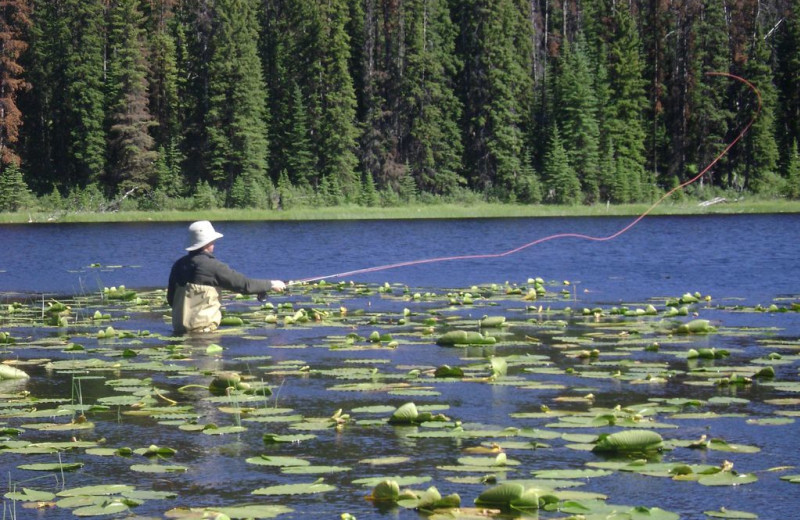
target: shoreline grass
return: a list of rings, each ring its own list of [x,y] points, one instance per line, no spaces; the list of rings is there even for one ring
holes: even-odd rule
[[[186,211],[162,211],[78,212],[30,212],[0,213],[0,224],[82,223],[147,222],[188,222],[205,219],[215,221],[302,221],[325,220],[373,220],[490,218],[639,216],[650,208],[651,204],[594,205],[586,206],[526,205],[480,203],[468,205],[449,204],[413,205],[394,207],[366,207],[356,206],[316,207],[299,207],[286,210],[221,209]],[[745,214],[800,213],[800,201],[776,200],[755,200],[749,201],[722,202],[702,207],[697,201],[666,201],[654,207],[649,215],[710,215]]]

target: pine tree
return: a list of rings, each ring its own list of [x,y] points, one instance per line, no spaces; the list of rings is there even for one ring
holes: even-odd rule
[[[691,50],[690,67],[689,73],[697,85],[690,95],[692,118],[690,122],[690,131],[697,150],[692,162],[700,168],[712,161],[725,148],[729,122],[733,114],[726,108],[729,83],[727,78],[712,75],[708,73],[726,72],[729,63],[727,33],[725,22],[725,5],[713,0],[703,0],[700,15],[693,28],[695,43]],[[710,170],[701,180],[701,186],[706,183],[717,186],[722,185],[725,176],[716,174],[724,170],[727,162],[723,161],[718,167]]]
[[[610,39],[608,50],[608,61],[610,98],[609,115],[605,122],[605,128],[614,144],[616,151],[617,172],[623,172],[629,181],[625,197],[615,202],[628,202],[648,199],[654,186],[654,179],[644,171],[646,133],[644,125],[644,115],[646,104],[645,85],[638,32],[631,14],[625,4],[618,4],[613,13],[613,23],[614,31]],[[618,197],[621,192],[616,190]]]
[[[530,28],[526,2],[503,0],[486,4],[478,0],[452,3],[461,30],[458,50],[464,62],[461,85],[464,106],[465,162],[470,168],[470,176],[473,187],[490,196],[508,199],[523,168],[522,159],[532,106],[532,74]]]
[[[798,146],[796,141],[792,144],[788,158],[786,172],[786,186],[785,195],[791,199],[800,199],[800,154],[798,154]]]
[[[57,126],[63,125],[66,132],[66,150],[54,158],[54,162],[67,160],[69,169],[64,180],[67,186],[85,186],[99,183],[105,165],[106,139],[104,128],[104,90],[103,86],[104,64],[103,54],[105,45],[103,40],[104,14],[104,2],[100,0],[64,0],[65,7],[64,12],[70,32],[62,52],[64,58],[63,83],[65,90],[64,106],[58,111],[60,118],[52,123]]]
[[[157,125],[150,129],[154,139],[154,146],[159,149],[178,151],[182,145],[182,129],[184,116],[187,106],[179,93],[183,82],[178,66],[179,44],[185,45],[184,26],[179,23],[174,11],[175,0],[156,0],[150,4],[151,9],[148,13],[149,55],[150,71],[148,75],[149,111]],[[172,152],[166,160],[171,171],[181,164],[182,158],[180,154]]]
[[[380,72],[378,68],[378,61],[377,54],[380,47],[379,36],[381,32],[378,27],[378,0],[364,0],[364,21],[360,38],[362,45],[360,52],[361,63],[359,69],[362,77],[354,78],[361,86],[358,96],[358,119],[364,127],[360,137],[358,152],[360,165],[364,172],[364,177],[368,176],[372,178],[374,183],[380,185],[384,184],[381,178],[381,163],[383,156],[384,138],[380,127],[382,99],[379,94]]]
[[[26,207],[31,201],[31,194],[23,178],[22,172],[16,163],[13,161],[4,165],[0,165],[0,211],[11,212],[17,211]]]
[[[553,126],[545,158],[543,171],[545,188],[547,194],[546,199],[551,202],[558,204],[578,204],[581,199],[581,188],[579,179],[570,164],[557,127]]]
[[[380,202],[380,196],[377,190],[371,173],[367,172],[364,177],[359,204],[363,206],[372,207],[378,206]]]
[[[581,36],[579,35],[574,46],[564,43],[562,57],[564,64],[556,80],[558,93],[556,99],[557,123],[562,130],[564,147],[580,181],[585,200],[590,203],[599,200],[599,183],[598,179],[599,161],[599,127],[597,119],[597,102],[593,88],[594,80],[592,76]]]
[[[750,53],[744,66],[744,77],[759,88],[762,104],[761,110],[745,138],[741,148],[732,155],[730,162],[733,173],[725,184],[739,190],[748,190],[756,193],[769,191],[772,179],[778,172],[779,153],[775,135],[775,111],[777,94],[772,81],[772,75],[769,65],[770,53],[765,44],[760,30],[756,30],[751,43]],[[742,87],[738,89],[740,99],[735,104],[741,108],[737,111],[737,127],[742,127],[750,120],[757,105],[754,93],[748,88]]]
[[[205,124],[208,134],[208,146],[207,159],[210,172],[217,185],[227,194],[227,205],[255,205],[263,199],[267,170],[268,147],[267,136],[266,93],[257,49],[258,35],[257,0],[217,0],[214,5],[214,28],[210,42],[208,110],[205,114]],[[252,190],[253,200],[231,200],[231,190],[238,178],[247,188]]]
[[[303,189],[309,189],[315,176],[315,158],[312,151],[312,146],[309,129],[308,115],[300,87],[293,82],[290,117],[283,122],[285,136],[283,140],[286,144],[284,161],[287,167],[281,173],[288,175],[287,181]]]
[[[781,163],[784,175],[788,175],[788,167],[793,160],[790,151],[800,138],[800,0],[790,0],[786,15],[782,23],[777,29],[777,53],[776,82],[779,98],[778,104],[779,108],[776,110],[778,131],[776,133],[780,143],[779,148],[781,152]]]
[[[146,44],[143,26],[144,18],[138,9],[138,0],[115,0],[111,7],[110,22],[108,80],[108,117],[110,121],[109,162],[108,184],[112,191],[123,191],[136,190],[149,191],[154,178],[154,164],[158,154],[153,150],[154,142],[148,130],[155,124],[148,110]]]
[[[19,61],[20,56],[28,49],[26,38],[31,23],[29,17],[31,9],[29,0],[8,0],[0,4],[0,169],[4,165],[21,163],[17,148],[19,139],[19,133],[22,122],[22,115],[17,105],[17,97],[19,92],[28,88],[28,84],[24,77],[24,70]]]
[[[459,174],[463,150],[458,123],[461,113],[461,105],[454,92],[454,81],[460,65],[455,55],[455,32],[445,0],[412,0],[404,4],[406,42],[405,65],[401,87],[403,118],[404,123],[400,136],[404,145],[400,159],[409,164],[410,175],[414,177],[421,189],[436,194],[447,194],[466,181]]]
[[[318,101],[314,132],[317,140],[320,173],[332,190],[342,190],[335,198],[344,201],[357,201],[361,185],[360,179],[356,171],[357,159],[355,152],[358,138],[358,129],[356,125],[356,100],[353,81],[349,69],[350,52],[348,35],[345,30],[350,18],[346,0],[327,0],[316,2],[320,30],[317,43],[319,77],[312,85],[312,96]]]
[[[24,123],[28,134],[25,145],[30,177],[37,192],[45,192],[55,185],[64,192],[99,182],[105,163],[104,101],[103,21],[104,9],[102,0],[55,0],[48,2],[38,2],[32,16],[33,23],[28,76],[33,86]]]
[[[170,32],[175,42],[177,77],[177,94],[180,101],[180,136],[179,147],[183,159],[182,168],[188,188],[199,187],[199,182],[211,182],[210,168],[207,162],[208,140],[208,129],[205,122],[208,110],[210,106],[209,97],[210,90],[209,69],[212,47],[210,43],[214,17],[213,3],[208,0],[182,0],[175,5],[173,24]],[[158,110],[155,114],[159,121],[162,111]]]

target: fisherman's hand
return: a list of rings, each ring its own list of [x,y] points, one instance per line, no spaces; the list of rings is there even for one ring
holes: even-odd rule
[[[275,292],[281,292],[285,290],[286,289],[286,285],[283,281],[279,280],[271,280],[271,290]]]

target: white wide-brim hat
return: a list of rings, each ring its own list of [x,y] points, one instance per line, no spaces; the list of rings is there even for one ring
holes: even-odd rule
[[[218,239],[223,237],[223,234],[216,232],[209,221],[199,221],[192,223],[189,227],[189,236],[187,240],[186,251],[194,251],[202,248]]]

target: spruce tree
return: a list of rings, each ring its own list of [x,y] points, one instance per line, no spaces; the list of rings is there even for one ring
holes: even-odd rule
[[[350,52],[348,35],[345,29],[349,21],[349,13],[346,0],[327,0],[316,3],[320,31],[316,47],[319,73],[312,86],[312,96],[318,100],[317,111],[318,118],[314,122],[314,127],[319,160],[320,173],[330,187],[329,191],[342,190],[333,198],[337,201],[357,201],[361,185],[359,176],[356,171],[357,157],[355,153],[359,130],[356,125],[356,100],[353,81],[349,69]]]
[[[104,45],[104,2],[100,0],[65,0],[64,14],[70,31],[62,51],[64,60],[63,81],[65,92],[64,106],[57,113],[61,116],[53,125],[62,125],[68,134],[64,137],[67,143],[65,154],[55,156],[54,161],[67,161],[69,170],[65,179],[67,186],[85,186],[99,183],[105,164],[106,144],[104,126]]]
[[[597,102],[593,88],[594,82],[589,66],[581,35],[578,35],[575,46],[564,43],[562,59],[564,63],[556,80],[558,93],[556,99],[557,123],[562,130],[564,147],[580,181],[585,200],[590,203],[595,202],[599,199],[599,127],[597,119]]]
[[[788,176],[788,166],[794,160],[790,152],[800,138],[800,0],[790,0],[787,12],[782,24],[776,29],[777,51],[776,84],[778,89],[777,134],[780,144],[782,171]]]
[[[558,128],[554,126],[550,138],[545,156],[543,169],[544,185],[546,194],[545,199],[556,204],[578,204],[581,199],[581,189],[580,182],[574,170],[569,163],[568,157],[559,133]]]
[[[151,8],[148,13],[149,55],[150,72],[148,75],[149,111],[157,125],[150,129],[154,139],[154,146],[169,155],[165,156],[159,154],[159,160],[164,160],[171,172],[179,171],[183,158],[180,150],[182,146],[184,114],[187,108],[186,102],[180,96],[181,85],[184,81],[179,69],[179,54],[186,51],[179,46],[185,46],[184,26],[179,23],[174,11],[176,0],[156,0],[150,4]]]
[[[309,128],[308,115],[302,92],[298,84],[293,82],[290,112],[288,118],[280,122],[283,127],[285,149],[283,153],[286,168],[282,171],[282,175],[287,175],[287,181],[305,190],[310,189],[315,175],[315,158],[313,154]]]
[[[775,134],[775,113],[777,94],[772,81],[772,75],[769,65],[770,53],[765,44],[760,30],[757,29],[751,42],[750,52],[744,67],[743,75],[759,89],[762,105],[761,110],[745,138],[740,149],[736,150],[729,163],[733,173],[726,184],[741,191],[748,190],[757,193],[771,191],[769,185],[778,171],[779,154]],[[755,95],[748,87],[736,85],[738,95],[736,105],[740,107],[736,114],[736,127],[741,127],[751,120],[757,107],[757,100]]]
[[[511,0],[501,0],[487,4],[478,0],[452,3],[461,30],[458,49],[464,63],[460,86],[464,105],[465,164],[469,165],[472,186],[489,196],[507,200],[523,170],[523,152],[531,114],[532,96],[531,29],[529,25],[528,4]]]
[[[364,176],[359,203],[360,205],[370,207],[378,206],[380,202],[380,196],[376,188],[374,180],[371,173],[367,172]]]
[[[791,199],[800,199],[800,154],[798,154],[798,146],[796,140],[791,146],[790,151],[787,155],[786,178],[786,183],[785,196]]]
[[[241,206],[263,206],[266,180],[268,151],[267,132],[266,93],[257,48],[258,37],[257,0],[216,0],[214,7],[214,29],[211,34],[210,44],[208,109],[204,116],[208,138],[207,160],[210,172],[216,184],[227,196],[226,204]],[[250,191],[245,199],[231,200],[231,189],[240,177],[243,184]]]
[[[25,118],[27,136],[25,149],[29,160],[31,178],[35,180],[34,188],[39,192],[48,191],[54,184],[64,192],[99,181],[104,168],[105,148],[104,115],[103,0],[58,0],[50,2],[38,2],[33,13],[32,42],[28,76],[34,88],[30,92],[29,111]]]
[[[138,7],[138,0],[115,0],[111,6],[108,51],[108,118],[110,122],[109,143],[108,186],[113,192],[135,190],[150,191],[154,175],[154,165],[157,155],[153,148],[154,142],[148,130],[155,124],[148,109],[146,45],[144,29],[144,18]]]
[[[22,172],[17,164],[13,161],[4,165],[0,165],[0,211],[11,212],[17,211],[28,206],[32,198],[29,190],[23,178]]]
[[[610,39],[608,50],[608,81],[610,92],[609,118],[604,123],[615,148],[618,168],[617,172],[623,172],[628,180],[628,189],[623,192],[616,190],[617,197],[624,193],[624,198],[618,198],[615,202],[629,202],[649,199],[654,186],[654,178],[644,170],[646,133],[644,123],[645,108],[647,103],[639,37],[637,28],[626,4],[618,4],[613,12],[613,25],[614,31]]]
[[[708,74],[716,72],[726,72],[729,64],[728,41],[725,20],[725,5],[713,0],[703,0],[701,13],[693,28],[695,38],[690,61],[690,74],[696,84],[690,95],[691,110],[690,131],[697,151],[691,156],[697,168],[701,168],[709,163],[724,149],[732,115],[727,106],[727,93],[731,82],[726,78]],[[712,169],[700,180],[701,185],[706,183],[717,186],[722,186],[726,175],[722,175],[728,162],[724,160]]]
[[[186,178],[187,187],[196,188],[202,180],[207,183],[212,180],[207,158],[209,136],[206,124],[206,116],[210,106],[209,97],[210,90],[209,69],[212,48],[210,42],[213,26],[211,22],[214,18],[213,3],[207,0],[183,0],[175,5],[173,26],[170,32],[175,42],[177,75],[178,79],[177,90],[179,104],[181,136],[179,147],[183,161],[182,169]]]
[[[401,85],[402,106],[405,113],[401,137],[404,147],[400,159],[408,162],[411,175],[422,190],[436,194],[447,194],[466,181],[459,175],[463,149],[458,124],[461,113],[461,105],[454,92],[454,82],[460,65],[455,55],[455,32],[445,0],[413,0],[405,3],[406,64]]]

